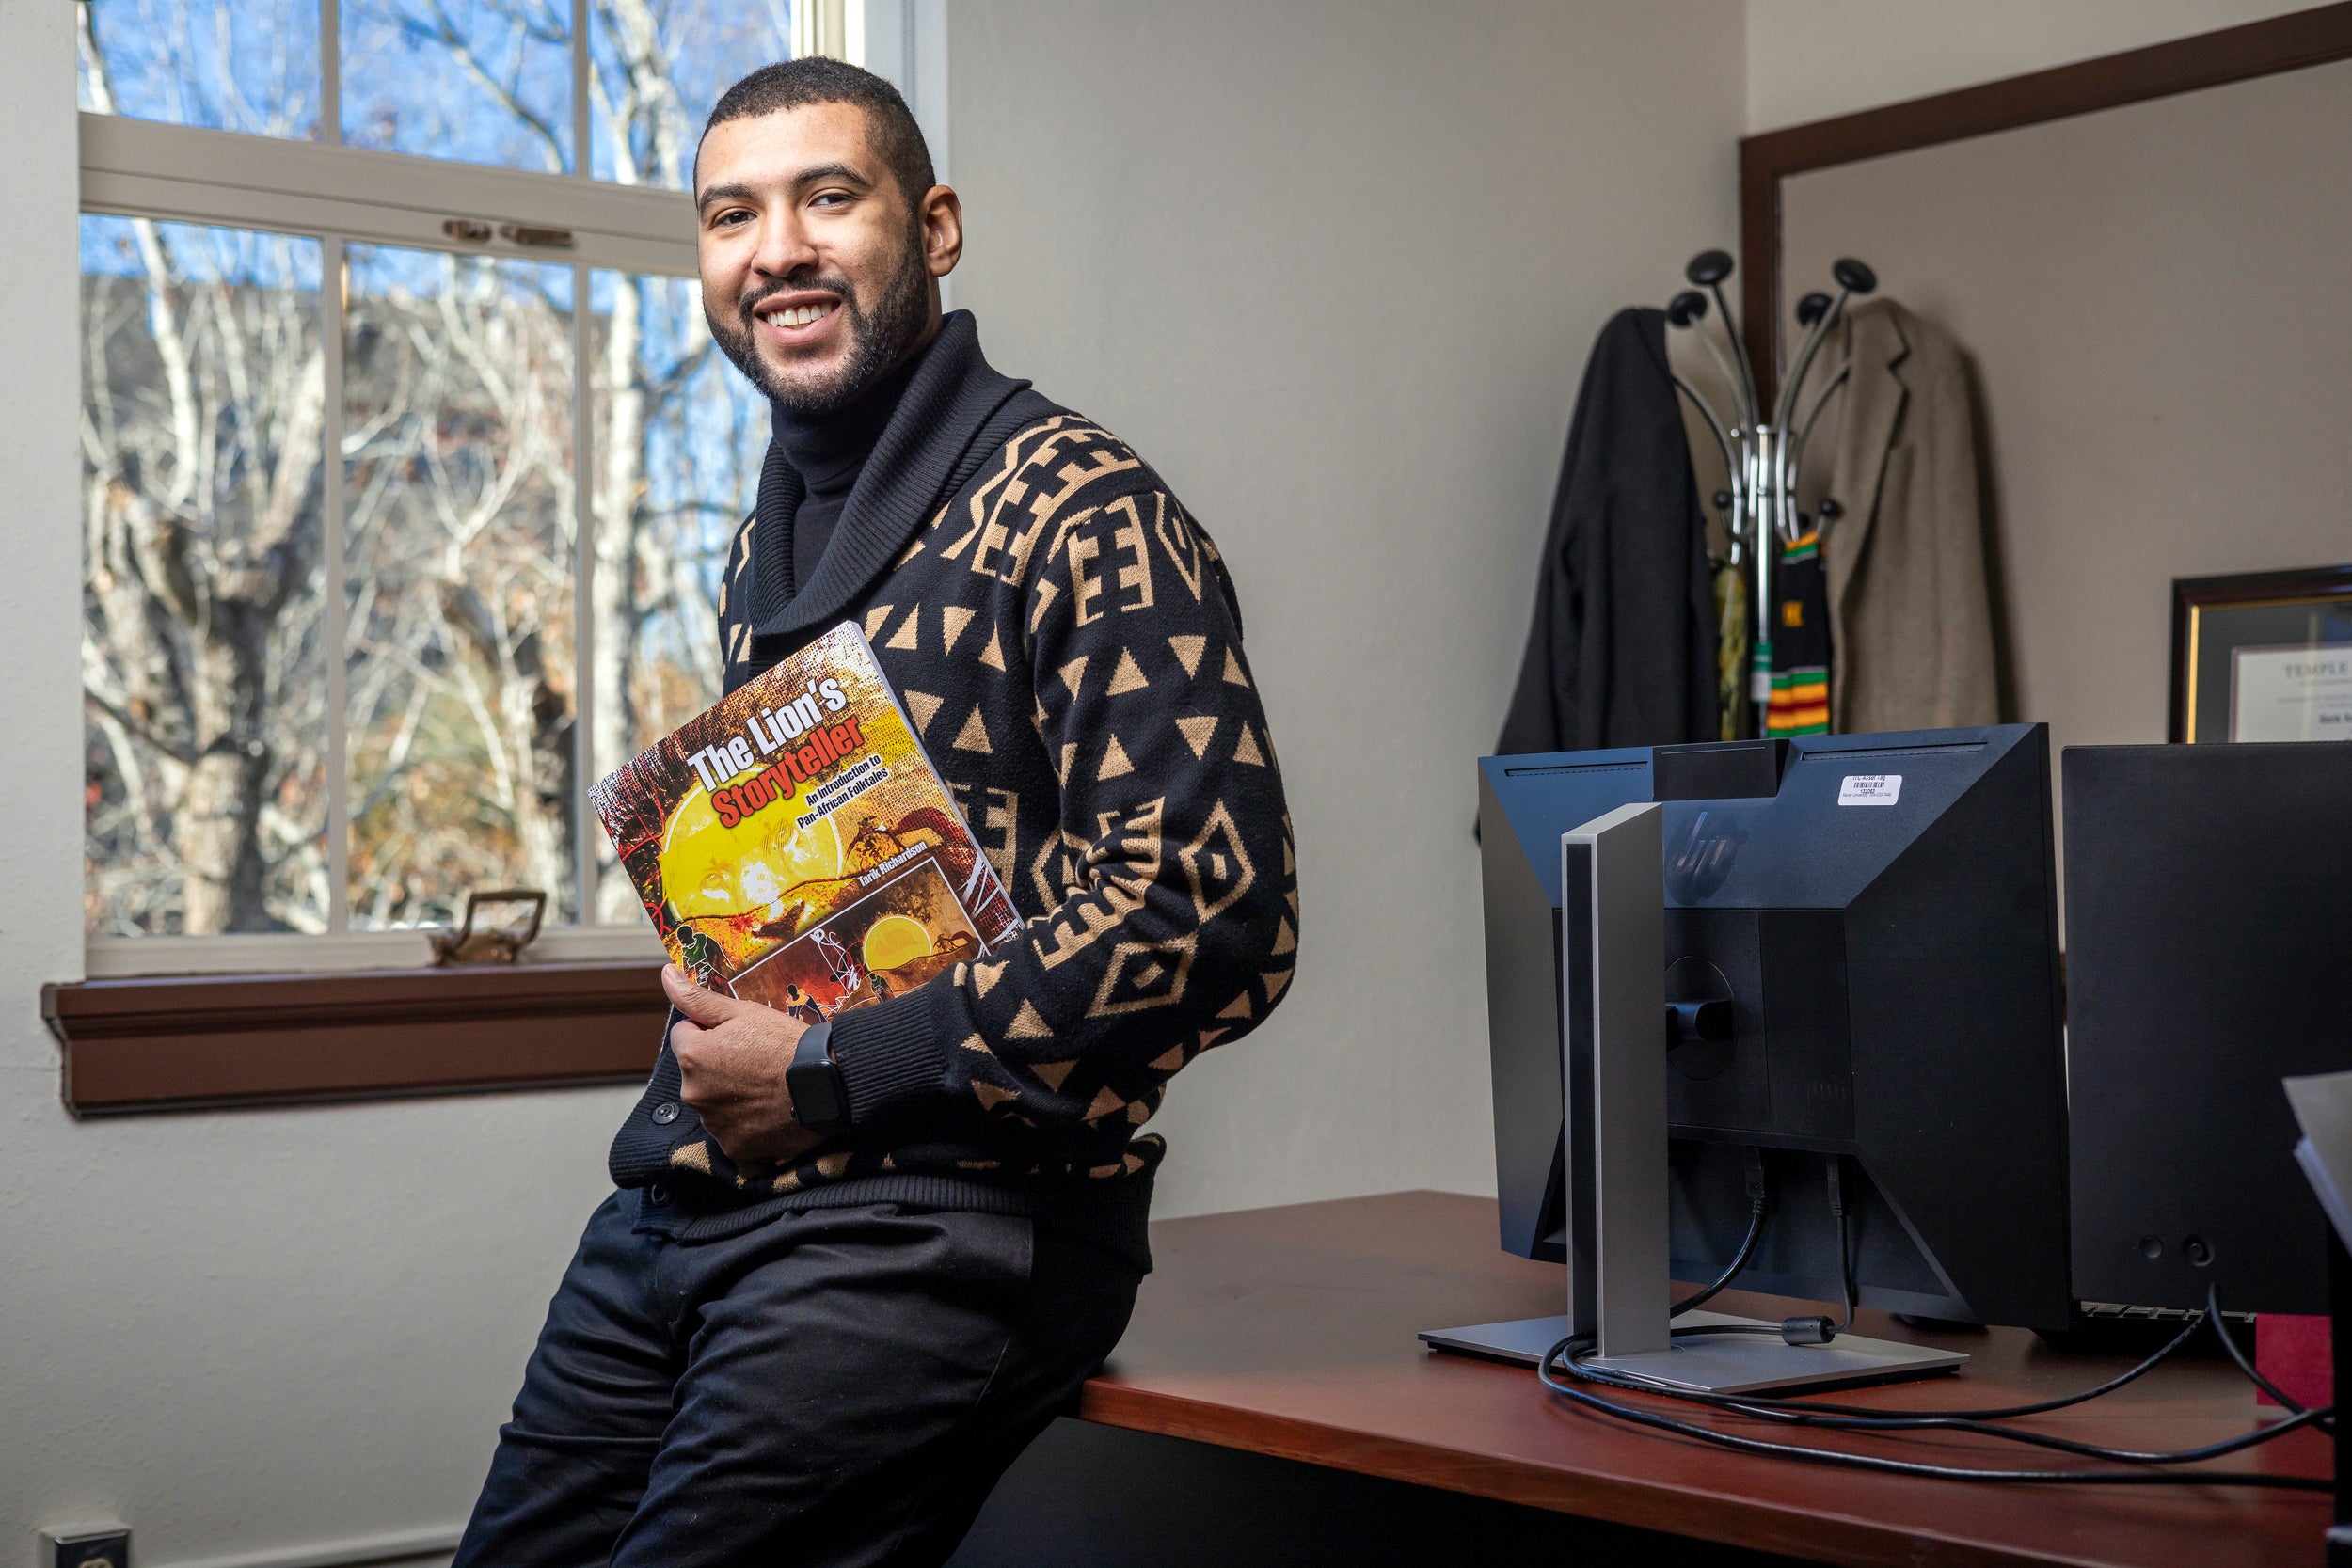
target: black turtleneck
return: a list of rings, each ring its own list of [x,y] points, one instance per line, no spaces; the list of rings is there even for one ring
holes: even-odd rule
[[[812,578],[867,459],[895,412],[908,385],[930,350],[926,344],[850,404],[826,416],[810,419],[790,416],[779,407],[772,409],[770,469],[778,456],[800,475],[803,490],[790,518],[792,578],[795,592]],[[764,472],[762,489],[769,489],[769,475]]]

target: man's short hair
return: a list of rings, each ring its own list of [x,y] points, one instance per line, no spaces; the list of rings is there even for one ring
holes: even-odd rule
[[[900,93],[885,79],[847,62],[822,56],[809,56],[764,66],[739,80],[719,98],[702,133],[728,120],[770,115],[813,104],[848,103],[860,107],[868,119],[874,148],[914,208],[936,180],[925,137]]]

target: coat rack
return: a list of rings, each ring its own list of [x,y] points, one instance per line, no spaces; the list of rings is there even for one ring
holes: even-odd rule
[[[1752,638],[1750,694],[1757,732],[1770,697],[1772,649],[1768,616],[1776,550],[1801,538],[1806,519],[1797,510],[1796,484],[1805,441],[1829,397],[1848,378],[1849,367],[1841,365],[1797,413],[1820,344],[1841,316],[1849,297],[1874,293],[1878,279],[1870,267],[1852,258],[1838,259],[1830,269],[1838,293],[1809,293],[1796,303],[1796,319],[1807,331],[1769,420],[1763,415],[1752,369],[1740,333],[1721,287],[1736,267],[1728,252],[1708,249],[1692,258],[1685,277],[1694,287],[1675,296],[1665,310],[1671,326],[1698,333],[1740,403],[1728,415],[1719,410],[1678,374],[1674,385],[1702,414],[1720,447],[1729,474],[1729,488],[1712,498],[1724,518],[1734,567],[1748,554]],[[1720,331],[1704,330],[1711,295]],[[1717,337],[1729,341],[1726,354]]]

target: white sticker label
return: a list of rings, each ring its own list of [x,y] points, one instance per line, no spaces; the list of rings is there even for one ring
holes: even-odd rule
[[[1842,780],[1837,802],[1842,806],[1892,806],[1899,801],[1902,781],[1900,774],[1849,775]]]

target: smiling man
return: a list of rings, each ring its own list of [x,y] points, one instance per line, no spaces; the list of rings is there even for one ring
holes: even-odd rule
[[[1215,546],[1150,468],[1113,436],[988,366],[968,312],[942,316],[938,282],[960,259],[962,215],[898,94],[874,75],[811,58],[762,69],[727,91],[706,127],[695,177],[704,298],[714,339],[774,408],[756,504],[728,550],[718,611],[729,690],[847,618],[862,624],[939,770],[1026,922],[1013,940],[913,990],[822,1019],[814,1004],[783,1012],[713,994],[665,970],[674,1014],[648,1087],[612,1147],[615,1193],[596,1211],[558,1291],[456,1561],[463,1567],[934,1564],[949,1556],[1001,1472],[1101,1364],[1123,1329],[1148,1259],[1145,1224],[1161,1140],[1137,1132],[1187,1061],[1256,1027],[1286,990],[1295,960],[1298,894],[1275,754],[1240,640],[1239,608]]]

